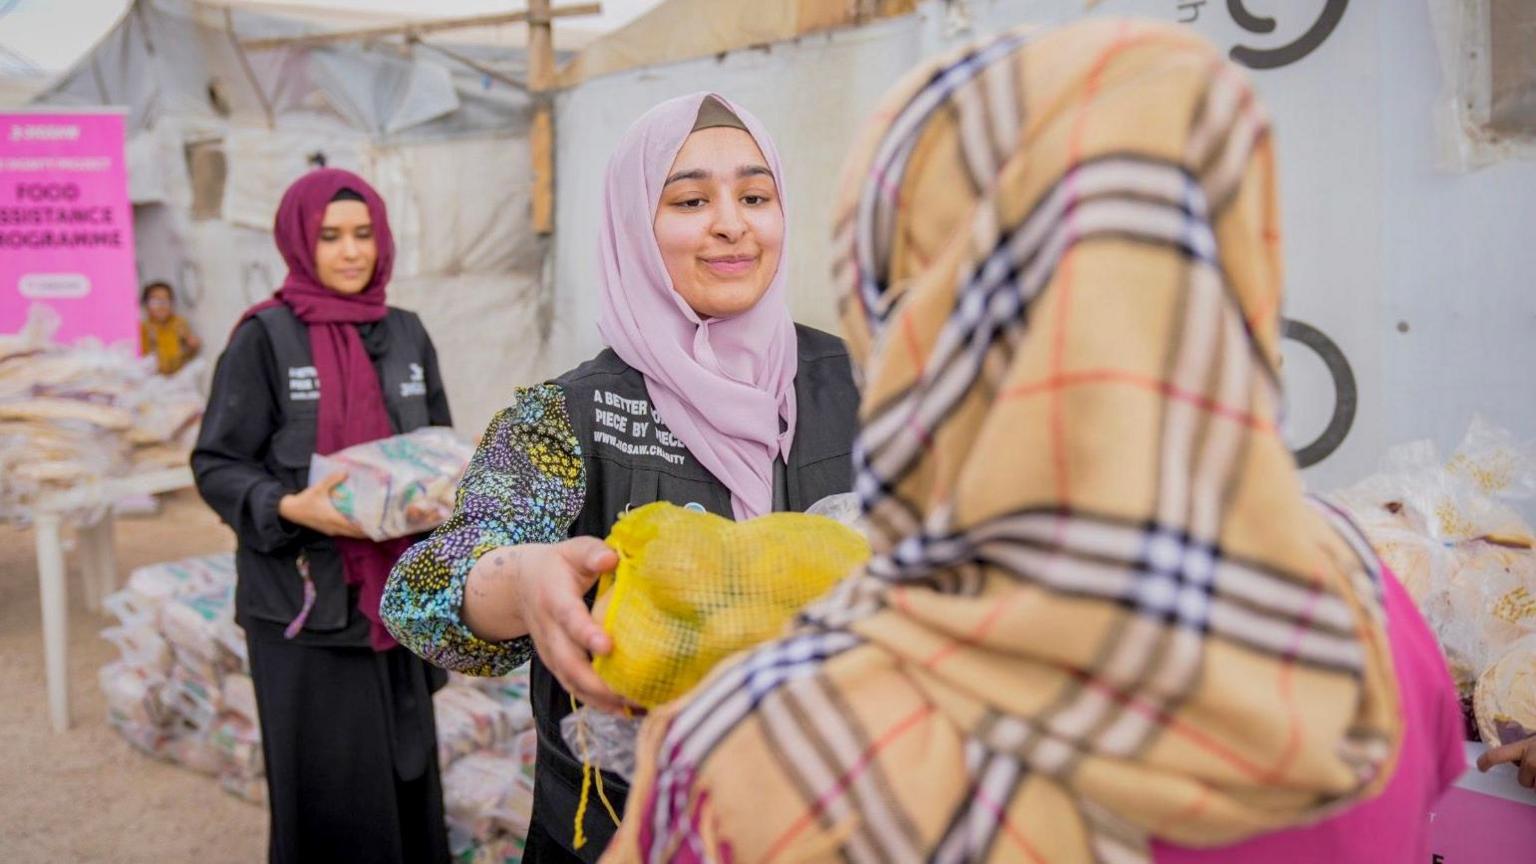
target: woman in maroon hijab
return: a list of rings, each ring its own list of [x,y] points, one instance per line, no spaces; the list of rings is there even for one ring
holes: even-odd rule
[[[394,252],[384,203],[367,183],[350,172],[324,168],[300,178],[286,191],[277,214],[273,235],[290,271],[275,297],[245,312],[220,360],[192,465],[201,495],[238,534],[236,616],[246,633],[262,731],[271,815],[269,861],[444,862],[448,861],[431,694],[442,683],[442,674],[397,645],[379,622],[379,597],[391,566],[411,541],[370,542],[331,505],[330,492],[345,476],[338,474],[307,486],[310,457],[429,425],[452,425],[432,343],[416,315],[385,305]]]

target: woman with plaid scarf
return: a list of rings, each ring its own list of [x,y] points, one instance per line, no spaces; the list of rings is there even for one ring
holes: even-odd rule
[[[1402,589],[1343,515],[1305,498],[1295,462],[1278,432],[1281,271],[1273,153],[1267,121],[1242,72],[1185,28],[1098,19],[1050,32],[1012,31],[918,69],[885,101],[847,169],[835,224],[846,336],[864,379],[855,477],[875,558],[804,616],[795,632],[727,662],[690,695],[648,718],[624,823],[605,861],[706,861],[1353,862],[1426,861],[1427,809],[1462,769],[1457,704],[1439,650]]]

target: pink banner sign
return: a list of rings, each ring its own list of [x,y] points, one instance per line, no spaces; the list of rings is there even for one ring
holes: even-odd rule
[[[138,312],[132,212],[127,189],[124,118],[122,113],[0,113],[0,332],[13,332],[21,328],[33,302],[52,306],[62,319],[57,339],[67,343],[89,336],[111,343],[127,339],[136,344]]]

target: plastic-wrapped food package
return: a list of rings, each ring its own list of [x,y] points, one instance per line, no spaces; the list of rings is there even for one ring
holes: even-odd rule
[[[1442,461],[1430,442],[1419,442],[1390,449],[1381,472],[1331,497],[1353,516],[1386,564],[1399,576],[1437,636],[1465,703],[1470,701],[1475,682],[1516,643],[1536,631],[1536,542],[1530,525],[1509,502],[1530,498],[1536,487],[1536,448],[1478,417],[1449,461]]]
[[[451,860],[457,864],[470,864],[473,860],[475,854],[479,847],[479,842],[464,828],[449,820],[446,825],[447,829],[448,844]]]
[[[162,673],[169,673],[174,657],[170,646],[149,622],[130,625],[126,624],[101,630],[100,636],[114,645],[123,659],[133,664]]]
[[[164,601],[173,597],[204,592],[223,587],[233,586],[236,579],[233,553],[218,553],[140,567],[131,572],[125,590],[152,600]]]
[[[520,699],[506,698],[503,694],[493,693],[491,697],[502,703],[508,729],[513,732],[520,732],[531,729],[534,720],[531,701],[526,696]]]
[[[222,618],[215,624],[215,638],[223,650],[224,657],[232,667],[243,673],[249,671],[248,647],[243,629],[235,621],[232,615]]]
[[[848,527],[856,527],[862,514],[857,494],[850,492],[829,495],[817,501],[804,511],[806,514],[822,516],[833,519]]]
[[[21,329],[14,333],[0,333],[0,362],[35,354],[43,350],[49,346],[62,323],[59,313],[52,307],[43,303],[34,302],[29,307],[27,317]]]
[[[208,743],[221,755],[221,772],[248,778],[263,775],[263,762],[260,732],[255,724],[241,717],[230,714],[222,715],[208,732]]]
[[[480,841],[502,832],[522,836],[526,835],[532,811],[532,787],[524,778],[517,759],[491,751],[479,751],[465,756],[448,768],[442,778],[445,814],[450,823]]]
[[[511,835],[505,834],[488,839],[474,848],[468,859],[468,864],[519,864],[523,859],[525,844],[524,834]]]
[[[172,649],[174,657],[172,672],[181,669],[195,678],[212,682],[220,681],[226,674],[239,670],[233,658],[224,657],[216,661],[210,661],[179,646],[173,644]]]
[[[1455,564],[1448,575],[1444,590],[1435,604],[1426,611],[1445,649],[1453,671],[1463,692],[1470,692],[1470,684],[1525,636],[1536,634],[1536,554],[1529,549],[1513,549],[1481,541],[1458,546]]]
[[[160,629],[164,637],[176,650],[179,656],[185,654],[191,662],[201,661],[216,669],[224,664],[227,654],[219,637],[225,622],[233,619],[233,586],[225,586],[204,592],[174,597],[162,605],[160,612]]]
[[[201,400],[194,389],[155,379],[152,360],[139,357],[129,346],[105,346],[87,338],[65,346],[51,340],[58,321],[56,313],[42,304],[34,304],[20,334],[0,334],[0,442],[0,517],[27,518],[39,494],[129,473],[136,465],[135,443],[147,443],[164,448],[173,438],[185,446],[187,433],[201,410]]]
[[[182,764],[214,777],[229,794],[263,805],[267,797],[254,685],[235,654],[245,648],[244,634],[232,619],[233,560],[229,555],[141,567],[134,582],[112,598],[113,613],[126,623],[103,634],[136,662],[121,660],[101,670],[113,725],[133,746],[150,755]],[[523,667],[503,677],[478,679],[451,673],[449,686],[433,695],[446,796],[453,797],[466,824],[449,821],[456,861],[519,861],[530,814],[537,737],[532,725],[528,667]],[[466,759],[470,766],[449,777],[451,767]],[[140,662],[147,658],[163,665],[169,656],[169,671]]]
[[[224,676],[221,683],[223,707],[225,711],[239,716],[253,724],[258,722],[258,717],[253,680],[245,673],[231,673]]]
[[[1521,500],[1536,497],[1536,444],[1517,440],[1511,431],[1495,425],[1479,414],[1474,417],[1467,433],[1445,467],[1451,474],[1468,480],[1484,494],[1501,498]]]
[[[6,443],[0,450],[0,518],[23,520],[30,518],[33,504],[43,494],[127,473],[131,466],[131,453],[119,430],[103,427],[90,420],[48,415],[48,406],[17,407],[9,411],[0,410],[0,439]],[[77,514],[86,521],[100,516],[99,509]]]
[[[522,767],[524,776],[529,784],[533,784],[538,745],[536,729],[529,728],[502,742],[496,749],[502,754],[515,758]]]
[[[267,781],[264,775],[258,775],[249,777],[236,774],[222,774],[219,778],[221,787],[230,794],[257,805],[265,806],[267,801]]]
[[[491,829],[490,814],[516,781],[518,766],[511,758],[483,751],[465,755],[445,770],[443,776],[444,805],[446,818],[476,839],[489,835]]]
[[[168,716],[163,706],[162,693],[167,684],[166,676],[160,671],[124,661],[118,661],[106,665],[98,671],[98,681],[105,696],[109,720],[117,725],[134,727],[142,729],[157,728],[164,724]]]
[[[204,676],[183,665],[176,665],[161,692],[161,703],[168,714],[181,718],[192,727],[202,732],[212,728],[222,708],[222,697],[217,679]]]
[[[171,376],[149,375],[128,395],[127,404],[134,417],[129,439],[136,445],[175,444],[189,448],[195,435],[206,401],[199,388],[198,383],[207,366],[202,358],[195,358]]]
[[[637,735],[645,718],[639,716],[627,718],[584,707],[567,715],[561,722],[561,734],[570,752],[585,764],[617,775],[627,780],[632,779],[635,769]]]
[[[1433,609],[1442,610],[1445,605],[1444,591],[1438,590],[1456,564],[1455,548],[1426,535],[1412,532],[1387,529],[1368,533],[1372,544],[1385,565],[1398,575],[1405,588],[1418,606],[1427,616]]]
[[[475,688],[450,685],[438,691],[433,697],[439,745],[439,765],[448,766],[467,754],[493,746],[497,741],[511,734],[509,718],[501,705]]]
[[[525,665],[504,676],[494,677],[474,677],[455,674],[451,679],[456,685],[474,687],[502,705],[506,724],[511,731],[521,731],[532,726],[533,720],[530,689],[530,669]]]
[[[114,716],[109,718],[110,724],[124,740],[136,749],[149,756],[159,759],[168,759],[165,749],[172,736],[164,726],[153,724],[142,724],[123,720]]]
[[[446,427],[428,427],[408,433],[350,447],[332,454],[312,456],[309,481],[313,484],[336,472],[345,472],[348,478],[333,491],[332,500],[338,510],[375,541],[408,536],[435,528],[451,514],[455,489],[473,453],[473,447]]]
[[[1536,735],[1536,637],[1527,637],[1512,647],[1480,677],[1477,683],[1474,704],[1480,735],[1489,746],[1512,743]]]
[[[533,804],[533,795],[532,784],[520,778],[510,785],[506,795],[498,803],[492,814],[492,825],[497,832],[525,838],[530,826]]]
[[[165,758],[199,773],[213,777],[219,774],[222,764],[222,755],[209,741],[206,735],[198,734],[172,735],[161,750]]]
[[[124,624],[130,626],[141,624],[147,624],[158,629],[157,613],[160,600],[148,597],[136,591],[126,588],[107,596],[102,601],[104,610]]]
[[[1443,461],[1432,442],[1420,441],[1389,448],[1379,473],[1329,497],[1346,508],[1369,534],[1377,528],[1396,528],[1424,534],[1446,543],[1490,537],[1508,540],[1530,539],[1530,529],[1518,512],[1503,502],[1531,497],[1530,489],[1536,482],[1536,447],[1515,441],[1512,435],[1477,417],[1451,459]]]

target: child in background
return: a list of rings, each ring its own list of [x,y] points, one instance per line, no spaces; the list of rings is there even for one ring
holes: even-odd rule
[[[173,375],[198,353],[202,343],[184,319],[175,313],[175,300],[173,288],[169,283],[158,281],[145,285],[141,293],[141,303],[145,316],[141,323],[141,354],[156,356],[157,370],[161,375]]]

